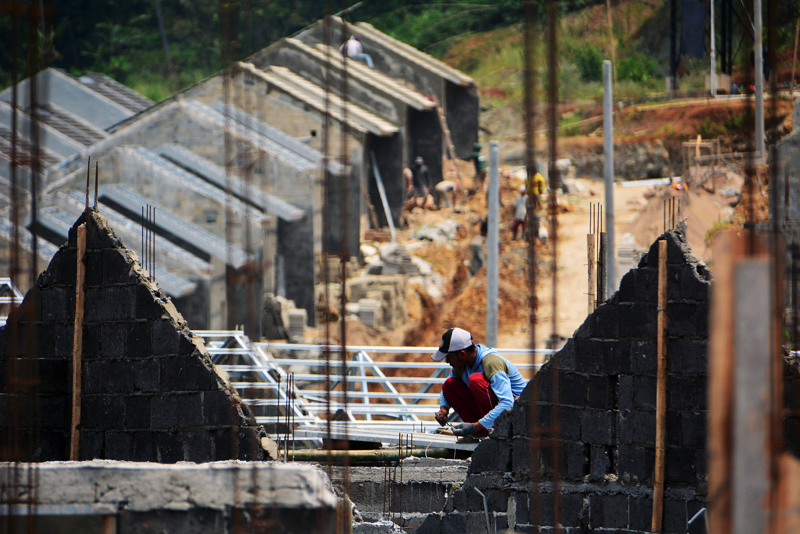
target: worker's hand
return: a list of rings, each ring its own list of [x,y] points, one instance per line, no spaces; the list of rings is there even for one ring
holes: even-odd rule
[[[442,406],[439,410],[435,415],[435,419],[441,426],[445,426],[447,424],[447,420],[449,412],[449,408]]]
[[[453,435],[462,437],[465,436],[470,436],[476,433],[477,431],[476,425],[480,423],[457,423],[452,425],[453,429]]]

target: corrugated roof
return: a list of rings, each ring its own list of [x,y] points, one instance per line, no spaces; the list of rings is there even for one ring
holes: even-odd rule
[[[348,126],[362,133],[367,132],[380,136],[390,136],[398,132],[399,128],[352,103],[346,103],[337,96],[331,93],[327,93],[321,88],[284,67],[272,66],[262,71],[251,64],[239,62],[237,66],[243,71],[253,75],[269,83],[288,94],[324,113],[326,112],[326,97],[327,99],[327,110],[331,117],[340,122],[347,122]],[[347,111],[346,116],[344,111],[345,106]]]
[[[200,156],[177,144],[166,144],[158,147],[155,152],[184,168],[203,177],[221,189],[229,188],[237,198],[269,213],[273,213],[285,221],[295,221],[301,219],[304,215],[303,210],[297,208],[288,202],[274,195],[264,192],[253,186],[246,183],[236,176],[230,175],[226,176],[225,170],[207,159]]]
[[[103,130],[96,128],[90,124],[82,121],[77,117],[71,114],[54,104],[46,103],[39,106],[39,113],[38,118],[44,123],[56,130],[80,143],[84,146],[90,146],[108,136],[108,134]]]
[[[474,79],[443,62],[409,45],[391,37],[365,22],[358,22],[356,25],[359,34],[398,52],[412,61],[437,73],[447,80],[462,86],[468,86],[475,85]],[[339,23],[343,22],[338,17],[334,17]]]
[[[101,94],[123,106],[133,112],[137,113],[153,105],[154,102],[124,85],[101,73],[86,73],[78,79],[79,81],[89,88]]]
[[[357,61],[349,60],[347,64],[348,75],[355,77],[368,84],[379,88],[393,97],[418,110],[433,110],[436,106],[431,100],[421,93],[409,88],[390,77]],[[311,47],[299,39],[287,38],[283,42],[311,56],[324,63],[329,64],[339,70],[343,70],[345,60],[342,55],[337,49],[320,44],[315,47]]]

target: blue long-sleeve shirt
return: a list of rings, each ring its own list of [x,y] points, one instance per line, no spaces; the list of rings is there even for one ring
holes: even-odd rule
[[[477,344],[477,357],[474,365],[461,368],[453,368],[449,376],[460,378],[468,387],[470,375],[477,373],[482,373],[487,381],[498,400],[498,404],[478,422],[487,429],[492,428],[496,419],[503,411],[512,407],[515,398],[521,394],[527,382],[516,367],[509,361],[497,353],[496,349]],[[440,397],[440,406],[451,407],[441,392]]]

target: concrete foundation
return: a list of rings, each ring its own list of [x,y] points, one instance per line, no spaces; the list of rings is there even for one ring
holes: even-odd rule
[[[50,462],[38,464],[0,464],[0,495],[2,524],[11,526],[9,532],[17,532],[33,515],[38,525],[57,523],[57,529],[48,531],[114,532],[122,534],[168,532],[172,534],[227,533],[269,527],[269,531],[283,533],[334,532],[337,500],[323,471],[310,465],[251,462],[219,462],[207,464],[164,465],[145,463],[95,461],[91,462]],[[30,486],[30,480],[36,480],[35,487]],[[31,498],[34,505],[28,508]]]

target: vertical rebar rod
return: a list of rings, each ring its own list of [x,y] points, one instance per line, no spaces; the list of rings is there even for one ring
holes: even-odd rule
[[[607,275],[606,288],[607,294],[601,296],[605,299],[610,298],[616,286],[615,247],[614,219],[615,215],[614,206],[614,146],[613,141],[614,137],[613,124],[613,85],[612,66],[611,62],[606,60],[603,64],[603,104],[604,116],[603,120],[604,140],[604,173],[606,217],[606,231],[608,238],[606,268]]]

